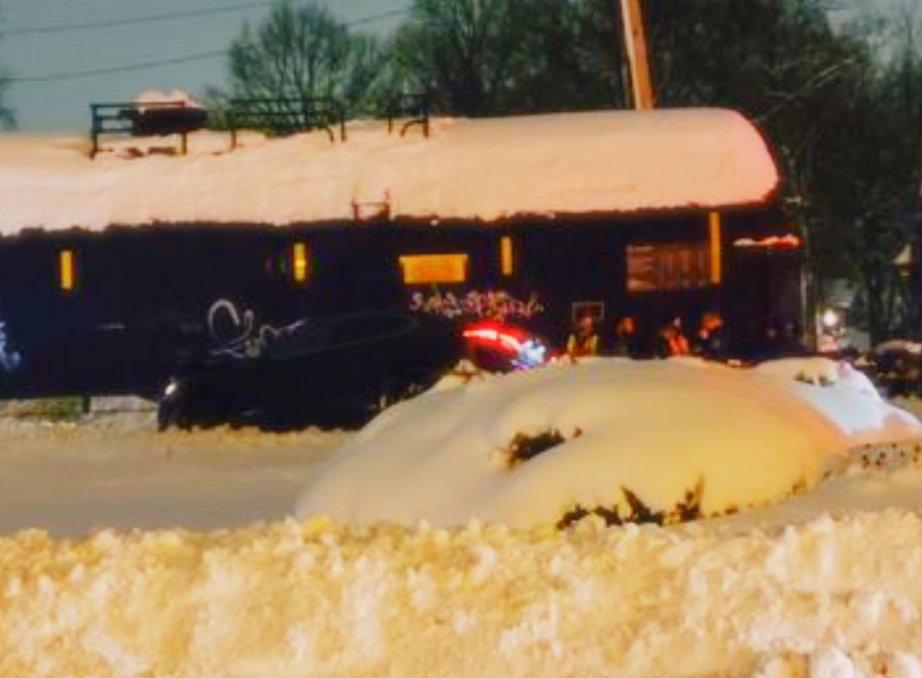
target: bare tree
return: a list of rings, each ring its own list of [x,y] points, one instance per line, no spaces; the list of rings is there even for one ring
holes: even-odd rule
[[[0,127],[5,128],[11,128],[15,127],[15,118],[11,109],[6,105],[9,80],[4,76],[0,75]]]
[[[873,343],[904,332],[918,338],[922,306],[921,289],[907,289],[906,280],[899,275],[894,259],[904,246],[921,235],[912,231],[919,219],[919,187],[922,177],[922,25],[908,13],[894,15],[878,29],[889,29],[885,39],[862,30],[869,48],[886,45],[883,55],[866,61],[856,76],[849,79],[847,95],[824,107],[811,124],[822,130],[813,146],[811,163],[802,165],[809,171],[807,182],[814,210],[816,231],[827,253],[835,252],[845,266],[836,271],[837,277],[851,277],[858,285],[860,303],[852,317],[867,327]]]
[[[393,49],[397,71],[408,80],[410,89],[425,90],[433,95],[439,108],[463,115],[475,115],[494,110],[493,97],[506,78],[513,46],[507,35],[511,26],[508,0],[415,0],[409,20],[399,32]]]
[[[353,107],[360,105],[369,94],[378,73],[379,50],[375,38],[351,34],[346,26],[338,22],[325,10],[317,5],[297,6],[286,0],[272,6],[268,17],[256,27],[245,24],[241,33],[232,43],[229,54],[231,96],[240,98],[308,101],[325,97],[335,98]]]
[[[620,101],[621,54],[619,33],[612,24],[613,6],[610,0],[414,0],[409,20],[401,27],[392,46],[391,74],[397,89],[428,92],[437,110],[462,115],[487,115],[611,106]]]
[[[10,82],[9,78],[0,67],[0,127],[11,128],[15,126],[15,118],[11,109],[8,105],[7,93]]]

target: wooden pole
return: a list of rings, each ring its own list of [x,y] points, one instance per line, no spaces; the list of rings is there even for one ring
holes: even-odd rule
[[[625,38],[625,44],[630,66],[634,104],[634,108],[638,110],[652,110],[654,105],[647,53],[646,41],[640,4],[640,0],[620,0]]]

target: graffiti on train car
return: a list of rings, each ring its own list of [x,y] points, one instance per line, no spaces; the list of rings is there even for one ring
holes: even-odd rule
[[[531,318],[544,312],[545,308],[534,293],[526,301],[516,298],[504,290],[488,290],[483,292],[476,290],[471,290],[464,294],[457,295],[452,292],[444,293],[437,291],[429,295],[419,292],[414,292],[410,299],[410,310],[444,317],[450,319],[486,319],[503,320]]]
[[[13,349],[7,336],[6,329],[6,323],[0,319],[0,368],[7,373],[16,372],[22,361],[21,354]]]
[[[207,314],[207,325],[210,338],[217,347],[211,353],[238,359],[255,359],[261,357],[271,343],[281,338],[291,335],[305,324],[304,320],[278,327],[265,323],[257,325],[255,312],[251,309],[246,309],[241,313],[234,302],[226,299],[219,299],[212,304]]]

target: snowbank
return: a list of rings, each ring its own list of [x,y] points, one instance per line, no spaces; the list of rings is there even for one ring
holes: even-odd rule
[[[272,516],[266,511],[346,434],[309,431],[281,436],[225,429],[157,435],[148,412],[100,416],[78,425],[49,425],[27,420],[0,420],[0,514],[31,516],[30,525],[47,528],[96,516],[100,526],[141,518],[139,525],[185,526],[153,531],[99,531],[88,538],[55,540],[39,529],[0,537],[0,677],[187,678],[219,676],[231,678],[497,676],[812,678],[917,678],[922,670],[922,439],[903,445],[867,445],[835,459],[816,489],[774,505],[715,519],[668,527],[628,525],[606,530],[596,516],[562,532],[550,526],[525,530],[473,522],[457,528],[335,525],[323,518],[289,519],[209,532],[192,532],[201,520],[227,526],[239,524],[245,508],[253,520]],[[814,423],[807,409],[818,393],[862,393],[862,381],[826,360],[766,366],[780,376],[752,374],[751,390],[775,392],[774,381],[791,385],[778,409]],[[659,363],[665,373],[693,382],[692,372],[741,396],[745,389],[726,385],[728,374],[704,365]],[[865,428],[882,438],[917,428],[882,403]],[[828,421],[815,429],[819,440],[851,440],[858,432],[845,433]],[[491,382],[429,394],[426,399],[500,387]],[[649,425],[662,427],[663,412]]]
[[[922,654],[922,519],[916,514],[897,510],[833,520],[825,518],[770,534],[758,531],[727,537],[698,523],[670,529],[648,526],[601,530],[585,524],[573,532],[521,531],[475,525],[453,530],[380,527],[365,531],[337,529],[320,520],[279,522],[244,530],[197,534],[179,530],[121,535],[106,531],[85,540],[55,542],[35,531],[0,540],[0,673],[4,676],[93,676],[97,678],[144,676],[375,677],[470,676],[597,677],[701,676],[849,678],[853,676],[917,676]]]
[[[692,360],[646,361],[599,359],[474,381],[456,388],[438,389],[386,411],[349,442],[312,481],[298,502],[297,515],[325,514],[350,525],[390,521],[411,524],[422,519],[438,525],[460,525],[472,519],[523,527],[565,524],[587,513],[598,513],[612,521],[642,519],[641,511],[663,512],[666,521],[705,515],[714,515],[771,502],[816,484],[826,459],[856,445],[917,437],[922,429],[916,418],[883,402],[866,378],[846,365],[822,359],[780,361],[755,370],[743,370]]]
[[[12,234],[29,227],[55,229],[78,226],[91,229],[158,222],[207,222],[284,224],[353,217],[353,203],[389,203],[391,216],[480,218],[489,221],[520,213],[626,212],[649,209],[704,208],[760,203],[776,189],[779,174],[762,138],[750,123],[733,111],[713,109],[679,109],[650,112],[614,111],[487,119],[442,119],[433,121],[429,140],[413,128],[404,136],[387,133],[385,122],[350,123],[347,142],[331,143],[325,132],[297,135],[215,155],[215,133],[190,134],[190,155],[181,157],[150,156],[129,161],[105,156],[93,162],[73,141],[0,135],[0,234]],[[221,134],[223,151],[229,147],[229,136]]]

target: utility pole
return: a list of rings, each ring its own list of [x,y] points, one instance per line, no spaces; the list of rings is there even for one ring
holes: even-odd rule
[[[647,53],[646,40],[640,4],[640,0],[620,0],[626,50],[630,66],[634,108],[638,110],[652,110],[654,105]]]

